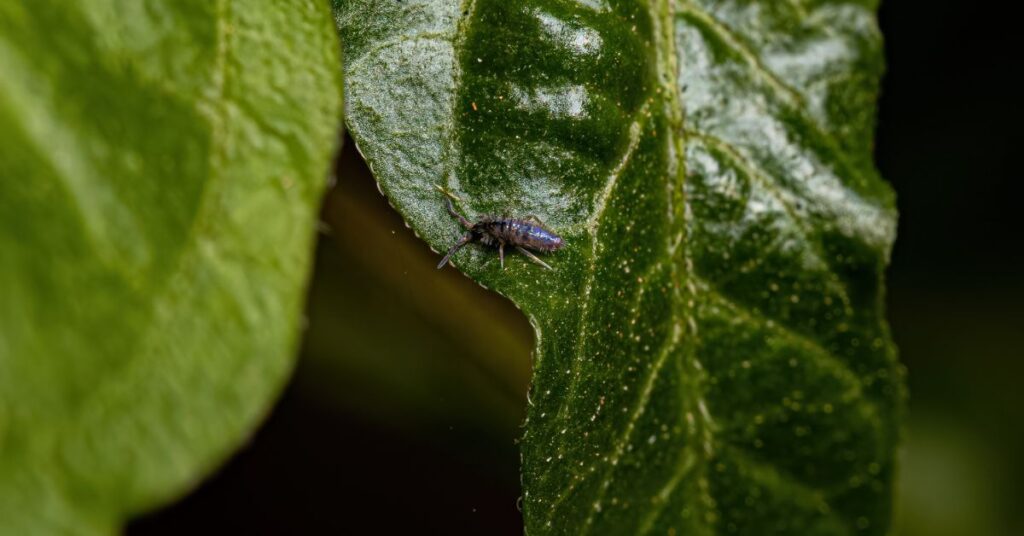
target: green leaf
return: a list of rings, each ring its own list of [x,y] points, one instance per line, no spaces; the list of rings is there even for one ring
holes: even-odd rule
[[[267,410],[292,368],[319,201],[335,148],[341,110],[339,49],[328,6],[312,2],[98,0],[84,3],[50,1],[0,2],[0,298],[0,534],[114,533],[126,517],[170,499],[193,486],[244,440]]]
[[[551,272],[512,254],[502,271],[495,251],[472,245],[455,256],[454,263],[473,279],[513,299],[537,329],[534,375],[522,449],[525,524],[529,534],[884,534],[890,524],[893,460],[903,397],[903,375],[884,323],[882,274],[895,233],[894,197],[872,167],[873,109],[882,60],[873,2],[826,0],[812,2],[541,0],[334,1],[344,48],[348,126],[387,196],[415,230],[437,251],[445,251],[462,233],[434,185],[440,184],[460,198],[457,208],[471,217],[486,213],[538,216],[566,239],[567,247],[547,257]]]

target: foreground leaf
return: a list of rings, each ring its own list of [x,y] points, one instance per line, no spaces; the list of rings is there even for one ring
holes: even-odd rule
[[[79,4],[50,1],[0,3],[0,351],[0,534],[114,532],[125,517],[168,499],[194,485],[248,435],[291,372],[318,202],[336,141],[340,107],[337,36],[331,30],[329,8],[316,2],[191,1],[151,2],[105,0]]]
[[[549,258],[552,273],[513,255],[502,272],[495,252],[472,246],[455,256],[455,264],[479,282],[508,296],[525,311],[538,332],[531,403],[522,444],[525,524],[529,533],[676,534],[882,534],[888,530],[902,378],[883,318],[881,276],[894,235],[893,196],[871,166],[872,117],[881,57],[871,2],[621,1],[496,0],[383,2],[340,0],[334,3],[343,40],[348,126],[385,192],[417,232],[438,252],[447,249],[461,233],[433,185],[441,184],[460,197],[459,210],[469,213],[535,214],[564,236],[569,246]]]

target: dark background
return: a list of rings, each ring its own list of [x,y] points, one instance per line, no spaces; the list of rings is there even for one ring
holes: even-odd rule
[[[524,318],[509,304],[451,270],[432,273],[436,257],[406,229],[378,192],[349,139],[338,164],[340,181],[325,201],[324,218],[335,231],[320,238],[309,304],[309,324],[296,374],[256,437],[214,476],[178,503],[134,521],[127,532],[134,535],[239,532],[251,534],[315,533],[520,534],[517,438],[524,405],[532,334]],[[1020,172],[1014,165],[1022,122],[1015,18],[990,3],[888,1],[880,11],[888,64],[880,106],[877,151],[878,166],[897,191],[902,218],[888,281],[891,328],[908,370],[911,396],[907,440],[902,453],[897,532],[908,536],[1003,535],[1024,534],[1024,396],[1018,385],[1024,366],[1024,262],[1019,231]]]

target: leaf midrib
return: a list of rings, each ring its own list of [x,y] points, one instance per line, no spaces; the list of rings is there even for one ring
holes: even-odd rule
[[[680,247],[685,239],[684,215],[682,195],[685,177],[682,120],[682,104],[678,78],[678,63],[674,29],[674,4],[672,0],[658,0],[647,5],[656,41],[654,47],[656,54],[653,91],[649,94],[631,122],[627,147],[608,179],[587,228],[593,246],[583,296],[589,296],[596,276],[600,220],[620,176],[635,151],[650,116],[651,102],[661,102],[668,124],[666,135],[666,183],[669,206],[669,224],[674,232],[667,233],[668,242],[665,246],[664,257],[654,262],[642,275],[643,281],[654,281],[652,274],[667,267],[672,273],[675,316],[685,307],[678,265],[693,266],[684,247]],[[694,334],[684,338],[684,325],[692,330],[693,322],[684,320],[675,324],[671,333],[656,351],[656,357],[643,382],[643,387],[622,434],[614,443],[609,461],[593,463],[591,470],[601,463],[607,465],[600,478],[607,480],[614,478],[614,470],[625,451],[637,423],[646,410],[656,382],[669,358],[685,338],[686,344],[680,359],[693,358],[696,346]],[[572,380],[556,420],[566,420],[579,384],[580,370],[585,357],[589,301],[585,299],[577,332],[581,334],[574,357]],[[661,492],[662,497],[670,495],[684,474],[695,466],[689,461],[696,458],[705,463],[696,446],[688,443],[689,448],[680,454],[678,475]],[[552,522],[559,507],[585,478],[571,481],[550,505],[546,522]],[[704,389],[679,389],[685,407],[703,406]],[[609,485],[601,487],[580,534],[589,533]],[[641,284],[634,299],[638,304],[649,285]],[[651,522],[661,512],[655,508],[649,515]],[[642,308],[632,307],[638,316]],[[709,423],[702,423],[699,429],[705,429]],[[563,435],[560,443],[563,447],[566,440]],[[687,309],[685,319],[693,313]],[[693,379],[701,377],[696,370]],[[585,475],[596,474],[588,470]]]

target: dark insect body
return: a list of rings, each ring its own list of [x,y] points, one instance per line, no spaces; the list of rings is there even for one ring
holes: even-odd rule
[[[478,242],[487,246],[498,247],[501,265],[504,269],[504,247],[509,246],[514,247],[533,261],[549,269],[552,268],[529,251],[552,252],[564,247],[563,239],[543,226],[540,222],[532,223],[526,219],[484,216],[474,223],[455,211],[451,199],[446,199],[448,212],[456,218],[467,231],[447,253],[438,265],[438,269],[442,268],[456,252],[470,242]],[[535,216],[528,218],[536,220]]]

